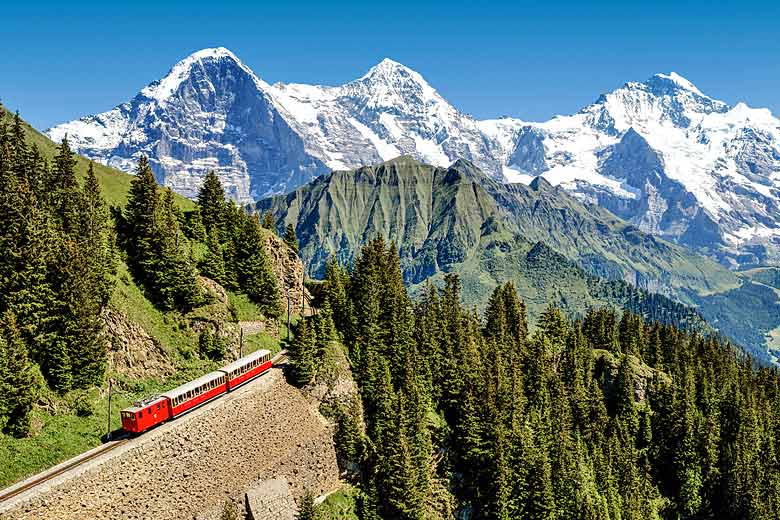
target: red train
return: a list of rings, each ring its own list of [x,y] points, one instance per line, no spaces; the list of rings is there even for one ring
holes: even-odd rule
[[[231,363],[217,370],[162,394],[150,397],[141,401],[135,402],[133,406],[120,410],[123,430],[134,433],[141,433],[156,425],[174,418],[187,411],[236,388],[242,384],[258,376],[272,367],[271,352],[267,350],[258,350]]]

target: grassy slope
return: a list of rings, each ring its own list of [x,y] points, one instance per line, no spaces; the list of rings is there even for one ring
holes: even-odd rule
[[[0,434],[0,460],[4,462],[0,467],[0,488],[54,465],[100,444],[107,430],[107,385],[87,392],[72,392],[64,397],[48,393],[42,401],[47,405],[38,407],[33,411],[34,434],[27,438],[17,439]],[[139,398],[172,388],[213,369],[219,364],[188,355],[197,348],[197,335],[183,326],[184,318],[176,313],[165,313],[155,308],[132,279],[125,264],[119,262],[111,305],[145,330],[162,344],[178,371],[168,379],[152,378],[131,381],[119,374],[109,374],[117,382],[112,399],[112,430],[120,426],[118,410]],[[95,162],[95,170],[103,190],[103,195],[109,205],[125,206],[133,176]],[[57,154],[57,145],[35,129],[26,124],[28,142],[37,146],[41,153],[50,160]],[[246,353],[259,348],[279,349],[279,340],[267,334],[259,334],[245,337]],[[240,302],[240,319],[256,319],[260,314],[256,306],[247,299],[236,295]],[[93,412],[90,416],[80,416],[77,412],[76,400],[86,402]],[[86,173],[89,161],[82,157],[77,157],[77,172],[82,178]],[[177,195],[176,200],[182,210],[194,209],[194,202]],[[287,333],[283,328],[281,338]]]

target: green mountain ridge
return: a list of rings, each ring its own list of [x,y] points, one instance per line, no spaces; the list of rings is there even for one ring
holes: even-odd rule
[[[751,282],[711,260],[689,250],[644,233],[600,207],[584,204],[564,191],[539,178],[529,185],[496,183],[467,160],[459,160],[447,168],[434,167],[403,156],[387,162],[350,171],[333,171],[290,193],[257,202],[257,211],[271,211],[281,227],[293,223],[311,276],[321,276],[330,257],[348,265],[364,243],[378,235],[398,245],[405,282],[416,289],[428,279],[436,281],[449,272],[457,272],[463,280],[465,302],[483,308],[491,291],[502,282],[512,279],[528,304],[532,320],[545,303],[558,303],[574,315],[593,305],[621,303],[604,296],[587,276],[626,282],[642,290],[663,295],[700,309],[705,318],[714,318],[718,329],[766,361],[765,335],[780,324],[780,316],[766,310],[766,293],[757,299]],[[538,242],[545,245],[574,264],[536,267],[528,264],[527,255]],[[724,309],[736,314],[725,319]],[[760,320],[754,319],[757,312],[765,314]]]

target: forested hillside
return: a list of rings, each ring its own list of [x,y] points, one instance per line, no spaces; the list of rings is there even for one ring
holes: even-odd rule
[[[322,312],[290,346],[293,371],[300,385],[308,383],[325,364],[319,344],[334,333],[345,343],[360,391],[362,408],[349,402],[339,409],[338,446],[360,486],[356,510],[360,519],[442,519],[455,517],[481,519],[769,519],[780,515],[780,378],[777,369],[756,369],[751,359],[729,344],[624,312],[621,317],[609,308],[594,308],[578,321],[570,321],[552,305],[541,314],[536,332],[528,332],[526,308],[511,282],[494,289],[483,316],[462,305],[460,280],[448,274],[443,287],[428,286],[419,302],[411,299],[405,289],[397,249],[378,238],[365,245],[350,272],[330,262],[321,292]]]
[[[42,377],[53,390],[63,393],[73,388],[86,388],[101,382],[105,371],[106,348],[100,314],[110,295],[116,265],[113,229],[93,168],[89,171],[82,187],[76,179],[73,156],[65,140],[51,168],[35,147],[28,149],[21,121],[17,115],[12,126],[0,125],[0,216],[0,308],[3,314],[3,334],[0,343],[0,375],[5,393],[0,414],[6,423],[4,429],[17,435],[26,434],[30,427],[29,412],[36,398]]]
[[[269,243],[277,244],[276,256],[296,258],[280,238],[269,239],[272,232],[262,228],[258,218],[225,201],[223,190],[213,173],[196,204],[160,188],[144,160],[133,177],[87,162],[73,154],[66,139],[58,147],[30,129],[20,118],[0,111],[0,432],[0,458],[7,462],[0,470],[0,486],[100,443],[107,423],[119,426],[116,407],[109,422],[106,416],[107,378],[114,380],[115,404],[121,407],[137,398],[178,384],[210,370],[225,358],[233,358],[239,351],[238,320],[272,320],[281,315],[281,292],[291,288],[287,279],[281,287],[269,254]],[[257,335],[246,338],[247,348],[278,345],[278,338]],[[297,291],[300,298],[302,280],[296,275]]]

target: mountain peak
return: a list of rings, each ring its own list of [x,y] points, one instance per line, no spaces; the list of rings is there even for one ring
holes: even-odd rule
[[[392,59],[386,57],[380,61],[380,62],[369,69],[367,73],[362,76],[360,80],[368,79],[380,76],[396,75],[403,74],[420,76],[421,81],[422,80],[421,76],[413,70],[406,66]]]
[[[667,74],[665,73],[656,73],[650,80],[654,79],[662,81],[670,82],[682,89],[687,90],[704,97],[709,97],[704,94],[690,81],[677,73],[673,71]]]
[[[372,109],[385,108],[406,109],[410,106],[418,107],[440,103],[444,101],[419,73],[389,58],[385,58],[361,77],[343,86],[343,92],[352,97],[362,98],[365,106]]]
[[[191,61],[212,58],[216,59],[226,57],[238,62],[241,62],[232,51],[224,47],[215,47],[211,48],[205,48],[195,52],[190,55],[182,61],[190,60]]]
[[[177,63],[171,69],[163,78],[150,84],[141,91],[142,95],[158,101],[166,101],[180,85],[190,74],[193,67],[202,66],[208,63],[219,62],[226,60],[250,75],[259,88],[264,88],[268,86],[263,82],[231,51],[224,47],[215,47],[213,48],[205,48],[194,52]]]
[[[400,63],[389,58],[385,58],[374,66],[369,69],[364,75],[353,83],[357,83],[382,84],[395,87],[401,87],[405,85],[412,85],[427,91],[432,91],[434,90],[420,74],[412,69]]]
[[[392,59],[387,57],[386,57],[380,61],[377,65],[379,67],[388,67],[393,68],[402,67],[407,68],[402,64]]]

